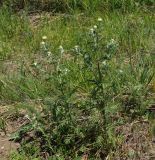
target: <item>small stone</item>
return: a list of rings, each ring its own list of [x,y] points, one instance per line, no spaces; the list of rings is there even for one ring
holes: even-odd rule
[[[3,147],[2,145],[1,150],[4,150],[4,146]]]
[[[5,134],[6,133],[2,132],[0,134],[3,138],[5,135]]]

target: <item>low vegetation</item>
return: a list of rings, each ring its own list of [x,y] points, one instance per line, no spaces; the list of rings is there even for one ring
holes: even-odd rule
[[[28,1],[10,3],[10,1],[5,1],[0,11],[0,100],[0,105],[11,105],[16,114],[14,115],[17,119],[20,115],[20,111],[24,110],[28,122],[11,135],[10,139],[16,141],[20,142],[21,146],[18,152],[12,154],[9,158],[14,160],[27,159],[46,159],[57,160],[88,159],[96,160],[103,159],[115,159],[115,153],[117,153],[117,146],[122,144],[123,136],[118,133],[118,127],[130,122],[141,117],[148,118],[147,107],[154,102],[154,89],[155,85],[154,81],[155,61],[154,53],[155,29],[154,1],[149,0],[125,1],[101,1],[97,0],[92,3],[88,0],[82,1],[60,1],[54,1],[35,3]],[[5,120],[1,118],[0,128],[5,132]],[[38,13],[35,9],[37,4],[43,11]],[[32,14],[29,9],[32,7],[35,12]],[[11,4],[14,6],[15,10],[12,10]]]

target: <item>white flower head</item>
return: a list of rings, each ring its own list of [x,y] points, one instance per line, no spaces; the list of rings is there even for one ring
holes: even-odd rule
[[[114,39],[113,39],[111,39],[111,43],[113,43],[114,45],[115,41]]]
[[[81,49],[80,51],[80,46],[79,45],[75,45],[73,50],[74,50],[77,55],[78,55],[82,54],[80,53]]]
[[[104,61],[101,63],[105,66],[108,64],[106,63],[108,62]]]
[[[107,44],[107,48],[114,48],[118,47],[118,44],[116,40],[112,39],[111,39],[109,43]]]
[[[41,45],[43,45],[44,47],[45,43],[44,40],[43,42],[42,40]]]
[[[44,40],[47,40],[47,36],[43,36],[42,39],[42,40],[46,41]]]
[[[94,29],[97,29],[97,25],[94,25]]]
[[[102,22],[103,20],[103,19],[99,17],[98,20],[98,22]]]
[[[36,66],[37,66],[37,62],[34,62],[33,65]]]
[[[79,52],[79,46],[77,45],[75,45],[74,48],[76,52]]]
[[[60,45],[59,48],[61,51],[63,49],[62,45]]]
[[[80,46],[76,45],[73,47],[77,50],[79,47]]]
[[[95,30],[93,29],[95,28],[91,28],[90,30],[90,34],[94,35]]]
[[[124,71],[120,69],[119,72],[120,73],[122,74],[123,72]]]
[[[63,49],[62,45],[60,45],[59,48],[61,54],[61,58],[64,52],[64,47]]]
[[[70,70],[66,68],[65,68],[63,72],[64,72],[65,76]]]
[[[52,54],[49,50],[47,53],[48,57],[49,56]]]

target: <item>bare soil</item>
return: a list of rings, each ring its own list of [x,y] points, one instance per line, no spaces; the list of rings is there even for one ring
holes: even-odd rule
[[[20,146],[20,144],[12,141],[10,141],[10,135],[16,131],[24,124],[26,120],[23,115],[23,113],[17,116],[17,113],[10,112],[10,111],[9,107],[5,106],[0,106],[0,118],[3,119],[4,119],[5,125],[5,129],[2,129],[1,127],[3,126],[0,126],[0,156],[0,160],[8,160],[12,152],[17,150]]]
[[[20,146],[18,145],[20,144],[9,141],[8,135],[3,135],[1,132],[0,139],[0,160],[8,160],[10,155],[13,151],[18,150],[16,149]]]
[[[155,160],[155,144],[153,139],[153,135],[151,133],[151,126],[149,121],[142,118],[138,120],[135,120],[131,123],[126,123],[126,124],[119,127],[117,129],[119,135],[123,135],[123,141],[118,147],[113,157],[114,160]]]

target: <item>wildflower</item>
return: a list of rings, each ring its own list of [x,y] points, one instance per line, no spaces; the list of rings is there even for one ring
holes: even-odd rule
[[[98,20],[98,22],[102,22],[103,21],[102,18],[99,17]]]
[[[95,36],[95,32],[94,28],[91,28],[90,31],[90,35]]]
[[[123,72],[123,70],[120,69],[119,72],[121,75]]]
[[[97,29],[97,25],[94,25],[94,29]]]
[[[43,36],[42,39],[42,40],[46,41],[44,40],[47,40],[47,36]]]
[[[64,49],[60,44],[59,49],[62,54],[64,51]]]
[[[59,48],[61,51],[63,49],[62,45],[60,45]]]
[[[111,43],[114,44],[115,42],[115,40],[113,39],[111,39]]]
[[[48,47],[45,41],[43,41],[39,44],[41,44],[41,48],[43,53],[47,53],[48,49]]]
[[[64,76],[65,75],[69,72],[69,69],[65,68],[63,72],[64,72]]]
[[[76,44],[74,48],[76,49],[74,50],[77,50],[79,49],[79,46],[77,45]]]
[[[45,44],[44,40],[43,42],[42,40],[41,45],[44,46]]]
[[[37,66],[37,62],[34,62],[33,65],[36,66]]]
[[[60,45],[59,47],[61,56],[61,58],[64,52],[64,48]]]
[[[105,66],[108,64],[106,63],[108,62],[104,61],[101,63]]]
[[[75,45],[74,48],[76,53],[79,54],[80,53],[80,49],[78,45]]]
[[[109,43],[108,42],[107,47],[108,49],[113,48],[117,48],[118,44],[117,43],[114,39],[111,39]]]
[[[50,56],[51,54],[50,50],[49,52],[48,50],[47,55]]]
[[[91,28],[90,31],[91,34],[94,34],[94,28]]]

